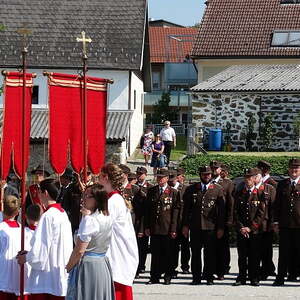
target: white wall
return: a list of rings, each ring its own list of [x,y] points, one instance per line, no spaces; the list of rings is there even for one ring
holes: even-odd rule
[[[131,155],[139,144],[141,136],[143,132],[143,126],[144,104],[144,86],[142,80],[141,80],[133,73],[132,72],[131,85],[131,105],[130,109],[134,111],[131,122],[130,129],[130,136],[131,134],[130,143],[130,149],[129,147],[130,152],[129,155]],[[136,94],[136,106],[134,109],[134,101],[135,95],[133,94]]]
[[[109,85],[109,104],[108,109],[123,110],[128,110],[128,71],[122,71],[100,70],[90,70],[88,73],[89,76],[96,77],[105,78],[114,80],[114,84]],[[43,70],[33,69],[27,72],[32,72],[37,74],[37,76],[34,80],[34,85],[39,85],[39,105],[35,105],[32,107],[43,107],[47,106],[48,98],[47,77],[43,75]],[[72,70],[49,70],[47,71],[62,73],[72,74],[76,74],[76,71]],[[0,87],[3,83],[3,76],[0,76]],[[2,96],[0,96],[0,106],[3,102]]]

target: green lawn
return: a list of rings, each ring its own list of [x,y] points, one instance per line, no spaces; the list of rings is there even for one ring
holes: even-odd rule
[[[173,147],[171,154],[171,158],[170,156],[171,161],[176,161],[180,159],[185,155],[186,155],[187,141],[187,140],[185,136],[178,136],[176,137],[177,141],[177,144],[175,150]],[[137,160],[138,159],[143,159],[143,156],[139,150],[137,157],[136,155]]]

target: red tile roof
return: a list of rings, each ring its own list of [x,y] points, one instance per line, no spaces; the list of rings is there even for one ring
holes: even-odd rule
[[[300,30],[300,4],[280,4],[280,0],[210,0],[202,20],[198,36],[193,48],[192,53],[192,57],[210,57],[214,58],[223,57],[295,57],[300,55],[300,47],[270,47],[273,30]]]
[[[150,41],[150,49],[151,63],[179,62],[183,62],[184,59],[187,54],[190,54],[190,52],[198,31],[198,29],[192,28],[168,27],[149,27]]]

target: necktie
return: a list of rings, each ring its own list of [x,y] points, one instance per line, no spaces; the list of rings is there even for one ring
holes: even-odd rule
[[[295,191],[296,183],[297,182],[293,181],[291,183],[291,192],[294,192]]]
[[[160,195],[162,195],[163,191],[163,189],[164,188],[160,187]]]
[[[205,186],[204,184],[202,190],[204,192],[206,192],[207,188],[206,184]]]

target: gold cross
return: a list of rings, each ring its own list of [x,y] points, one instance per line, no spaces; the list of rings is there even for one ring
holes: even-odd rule
[[[86,44],[87,42],[90,43],[92,42],[92,39],[90,38],[86,38],[85,32],[83,30],[81,33],[82,38],[78,38],[77,36],[76,41],[78,42],[82,42],[83,44],[83,55],[86,59],[87,56],[86,49]]]
[[[30,35],[32,32],[29,28],[28,29],[24,23],[23,27],[22,27],[16,31],[18,32],[16,33],[20,33],[18,34],[23,35],[23,44],[24,50],[27,50],[26,44],[26,40],[29,34]]]

